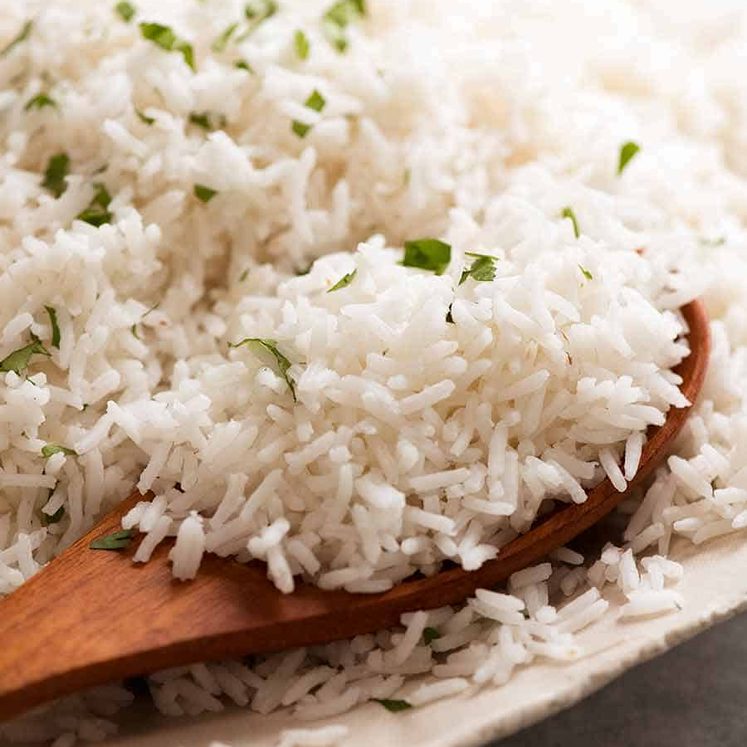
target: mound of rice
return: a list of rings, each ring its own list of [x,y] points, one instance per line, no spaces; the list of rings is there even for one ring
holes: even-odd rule
[[[177,537],[171,557],[176,578],[193,578],[205,552],[267,561],[269,578],[285,593],[300,581],[365,593],[385,590],[417,571],[434,573],[446,559],[475,570],[533,522],[550,500],[579,502],[605,476],[621,491],[637,470],[646,429],[685,402],[671,369],[688,353],[679,306],[702,294],[712,315],[715,350],[704,395],[669,461],[645,492],[622,506],[630,517],[622,542],[587,560],[569,548],[511,578],[507,590],[482,590],[466,606],[404,615],[401,629],[243,662],[207,663],[154,675],[147,683],[157,708],[170,716],[221,710],[229,701],[265,713],[287,706],[302,720],[334,716],[370,699],[418,706],[471,688],[500,685],[538,656],[568,661],[582,655],[573,634],[608,612],[610,587],[623,593],[614,613],[632,616],[677,612],[680,566],[665,556],[675,535],[697,543],[747,527],[747,407],[744,400],[747,181],[745,97],[730,73],[744,38],[738,18],[671,27],[662,2],[646,8],[616,0],[571,5],[414,0],[238,2],[231,0],[114,3],[17,0],[0,9],[0,243],[0,593],[10,593],[137,487],[146,497],[125,517],[124,526],[145,534],[134,559],[145,563],[162,539]],[[133,697],[118,685],[79,695],[1,728],[11,740],[56,740],[55,747],[106,737],[116,727],[110,718]],[[334,744],[345,738],[344,726],[288,731],[282,744]],[[429,265],[426,239],[438,238],[449,259]],[[571,22],[583,17],[589,29],[582,44]]]

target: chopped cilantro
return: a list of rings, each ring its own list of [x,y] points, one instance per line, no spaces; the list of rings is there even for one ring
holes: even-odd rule
[[[77,452],[74,450],[58,444],[48,443],[42,447],[41,452],[42,456],[47,459],[54,455],[54,454],[61,453],[68,456],[77,456]]]
[[[33,28],[33,21],[29,20],[24,23],[24,24],[19,32],[0,52],[0,57],[3,57],[7,55],[18,45],[27,40]]]
[[[208,203],[218,192],[215,190],[201,184],[194,184],[194,194],[198,199],[204,203]]]
[[[130,22],[137,12],[135,7],[131,3],[126,0],[116,3],[114,10],[124,22]]]
[[[189,115],[189,122],[207,131],[212,131],[225,126],[226,122],[225,116],[221,114],[217,114],[210,112],[194,112]]]
[[[273,0],[252,0],[245,5],[244,12],[246,18],[255,22],[260,22],[274,15],[278,9],[277,3]]]
[[[194,53],[192,45],[176,36],[171,28],[157,23],[141,22],[139,26],[143,37],[165,50],[171,52],[177,52],[181,54],[187,64],[193,71],[196,69],[194,59]]]
[[[57,318],[56,308],[49,306],[45,306],[45,310],[46,310],[50,320],[50,324],[52,332],[51,345],[53,347],[59,349],[59,347],[61,336]]]
[[[41,185],[50,192],[58,199],[67,189],[66,177],[69,170],[69,157],[64,152],[51,157],[48,163]]]
[[[338,281],[334,285],[328,289],[327,294],[349,286],[357,274],[357,268],[351,272],[346,274]]]
[[[232,37],[240,25],[237,23],[233,23],[226,28],[213,42],[211,46],[212,50],[217,53],[220,53],[224,51]]]
[[[242,59],[235,62],[234,65],[235,68],[245,70],[251,74],[255,74],[255,72],[251,65],[247,61]]]
[[[452,313],[452,308],[453,304],[454,303],[450,304],[445,318],[446,322],[451,324],[455,324]]]
[[[299,29],[294,32],[294,47],[297,57],[301,60],[305,60],[308,58],[310,50],[310,43],[308,38],[304,31]]]
[[[247,278],[249,274],[249,270],[248,268],[243,271],[239,277],[239,282],[244,282]]]
[[[49,357],[50,353],[46,350],[39,339],[32,332],[31,337],[31,342],[27,345],[14,351],[0,361],[0,372],[5,373],[13,371],[20,376],[28,368],[32,356],[36,354],[43,355]]]
[[[618,169],[617,172],[620,176],[628,164],[636,155],[640,150],[640,146],[636,143],[632,141],[629,141],[621,146],[619,157]]]
[[[65,513],[64,506],[60,506],[55,512],[50,515],[42,512],[42,524],[46,526],[52,525],[60,522],[63,517]]]
[[[57,108],[57,102],[46,93],[42,92],[34,96],[28,100],[24,107],[24,111],[29,111],[32,109],[41,109],[48,107]]]
[[[575,237],[578,238],[580,237],[580,230],[578,222],[575,214],[573,210],[570,206],[567,206],[562,209],[561,213],[561,217],[565,219],[569,219],[572,224]]]
[[[459,285],[463,284],[470,276],[477,281],[491,281],[495,278],[496,272],[496,268],[495,263],[499,260],[495,256],[467,252],[466,256],[474,257],[475,260],[470,267],[463,270],[460,278]]]
[[[108,209],[112,199],[105,185],[101,183],[96,183],[93,185],[94,191],[94,195],[88,207],[77,216],[77,219],[87,223],[93,226],[98,227],[111,222],[112,214]]]
[[[127,530],[121,530],[105,536],[99,537],[91,541],[89,545],[90,549],[100,550],[117,551],[127,548],[131,542],[135,532],[132,528]]]
[[[229,343],[229,347],[236,348],[246,345],[251,347],[256,350],[268,353],[273,357],[279,372],[286,382],[290,390],[295,402],[296,398],[295,383],[288,372],[292,364],[289,359],[278,350],[276,341],[271,339],[253,338],[246,338],[237,343]]]
[[[325,13],[322,20],[325,35],[330,43],[338,52],[343,53],[347,49],[348,41],[345,31],[349,24],[366,15],[365,0],[337,0]]]
[[[436,628],[432,627],[426,627],[423,632],[423,640],[425,645],[429,645],[435,640],[441,637],[440,632]]]
[[[314,89],[304,103],[304,106],[316,112],[321,112],[324,108],[326,104],[326,100],[318,90]],[[311,125],[295,120],[292,123],[292,131],[300,138],[304,138],[311,128]]]
[[[391,712],[398,712],[410,709],[413,706],[408,702],[404,700],[388,699],[372,699]]]
[[[584,277],[588,280],[593,280],[593,276],[591,272],[587,269],[581,265],[578,265],[579,268]]]
[[[413,267],[431,271],[440,276],[448,266],[451,258],[451,245],[434,238],[424,238],[405,242],[405,251],[402,265],[408,267]]]
[[[135,112],[140,121],[149,126],[151,126],[156,122],[155,118],[147,116],[139,109],[135,109]]]

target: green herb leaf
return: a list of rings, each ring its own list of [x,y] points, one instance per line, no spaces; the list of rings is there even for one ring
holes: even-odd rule
[[[137,328],[137,324],[133,324],[130,329],[132,335],[138,340],[140,340],[140,337]]]
[[[318,90],[314,89],[304,103],[304,106],[316,112],[321,112],[324,108],[326,104],[326,100]],[[295,119],[292,123],[292,131],[300,138],[304,138],[311,128],[311,125],[306,124]]]
[[[725,236],[720,236],[715,238],[702,238],[699,240],[701,244],[705,246],[716,247],[723,246],[727,240]]]
[[[239,27],[239,23],[233,23],[226,28],[213,42],[211,46],[212,50],[217,53],[224,52],[231,38]]]
[[[100,550],[117,551],[127,548],[131,542],[135,534],[133,529],[121,530],[108,535],[97,538],[91,541],[89,545],[90,549]]]
[[[289,359],[278,350],[276,341],[271,339],[253,338],[246,338],[237,343],[229,343],[229,347],[236,348],[246,345],[257,351],[269,353],[274,359],[278,369],[279,374],[284,378],[292,394],[294,401],[296,401],[295,383],[288,372],[292,364]]]
[[[255,72],[251,65],[245,60],[239,60],[234,63],[235,68],[244,70],[248,72],[253,75]]]
[[[575,237],[578,238],[580,237],[580,230],[578,222],[574,212],[572,208],[567,206],[562,209],[561,214],[562,218],[571,220]]]
[[[39,110],[48,107],[57,108],[58,106],[56,101],[51,98],[48,94],[42,92],[34,96],[28,100],[24,107],[24,111],[28,111],[32,109],[37,109]]]
[[[398,712],[410,709],[413,706],[408,702],[404,700],[388,699],[372,699],[391,712]]]
[[[155,23],[142,22],[139,25],[143,38],[152,42],[166,51],[180,53],[183,57],[186,63],[193,71],[195,70],[194,53],[192,45],[176,36],[176,35],[170,27]]]
[[[31,343],[11,353],[0,362],[0,372],[5,373],[13,371],[20,376],[28,368],[32,356],[36,354],[43,355],[49,357],[50,353],[46,350],[39,339],[32,332],[31,337]]]
[[[498,258],[488,255],[467,252],[466,256],[474,257],[476,258],[470,267],[463,270],[460,278],[459,285],[463,284],[470,276],[477,281],[490,281],[494,280],[496,273],[496,264]]]
[[[452,308],[453,304],[454,303],[450,304],[445,318],[445,321],[450,324],[455,324],[452,313]]]
[[[41,185],[50,192],[58,199],[67,189],[66,177],[69,171],[69,157],[64,153],[60,153],[50,158]]]
[[[207,131],[212,131],[225,126],[226,122],[224,115],[210,112],[194,112],[189,115],[189,122]]]
[[[247,278],[249,274],[249,270],[248,268],[243,271],[239,277],[239,282],[244,282]]]
[[[139,109],[135,109],[135,112],[140,121],[149,126],[151,126],[156,122],[155,118],[147,116]]]
[[[402,265],[408,267],[413,267],[431,271],[440,276],[449,265],[451,258],[451,245],[434,238],[424,238],[405,242],[405,251]]]
[[[41,448],[41,453],[44,458],[49,458],[55,454],[60,453],[70,456],[77,456],[77,452],[74,450],[58,444],[48,443]]]
[[[255,22],[255,24],[264,20],[274,15],[278,9],[277,3],[273,0],[252,0],[245,5],[244,12],[246,18]]]
[[[63,517],[65,513],[64,506],[60,506],[54,513],[50,515],[42,512],[41,516],[43,525],[46,526],[52,525],[58,523]]]
[[[620,176],[628,164],[636,155],[640,150],[640,146],[636,143],[632,141],[629,141],[621,146],[619,157],[618,170],[617,172]]]
[[[329,42],[338,52],[343,53],[347,49],[348,41],[345,30],[349,24],[364,16],[366,12],[365,0],[339,0],[326,11],[322,19],[324,32]]]
[[[429,645],[435,640],[441,637],[440,632],[436,629],[432,627],[426,627],[423,632],[423,638],[425,645]]]
[[[49,306],[45,306],[45,309],[49,317],[52,331],[51,346],[58,349],[60,344],[61,336],[57,318],[56,308]]]
[[[33,28],[33,21],[30,20],[25,22],[21,29],[15,38],[10,41],[0,52],[0,57],[3,57],[7,55],[18,45],[28,39]]]
[[[357,268],[351,272],[346,274],[330,288],[328,289],[327,294],[349,286],[357,274]]]
[[[203,185],[199,184],[194,184],[194,194],[198,199],[204,203],[208,203],[218,192],[215,190]]]
[[[108,209],[112,199],[105,185],[101,183],[94,183],[94,196],[91,202],[87,208],[77,216],[77,219],[85,222],[93,226],[98,227],[111,222],[113,215]]]
[[[593,280],[593,276],[591,272],[587,269],[581,265],[577,265],[582,273],[587,280]]]
[[[124,0],[116,4],[114,9],[123,21],[130,22],[137,12],[135,7],[130,3]]]
[[[310,42],[304,31],[299,29],[294,32],[294,46],[297,57],[301,60],[307,60],[310,52]]]

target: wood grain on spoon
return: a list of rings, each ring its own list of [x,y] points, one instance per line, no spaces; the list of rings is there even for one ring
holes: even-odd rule
[[[567,505],[502,549],[498,557],[471,573],[455,567],[427,578],[411,579],[382,594],[364,595],[300,585],[292,595],[282,595],[267,579],[263,564],[243,565],[211,555],[204,557],[197,579],[186,584],[173,580],[167,559],[168,543],[163,543],[149,563],[137,566],[130,561],[135,548],[120,552],[91,551],[90,540],[120,529],[121,516],[141,497],[136,494],[0,604],[0,719],[10,718],[40,704],[87,687],[174,666],[331,641],[396,625],[402,612],[459,603],[482,587],[490,588],[506,580],[509,575],[544,558],[550,550],[562,546],[610,512],[625,497],[606,480],[589,493],[586,503]],[[677,369],[683,380],[682,391],[691,403],[697,398],[706,373],[710,344],[707,314],[698,300],[683,307],[691,353]],[[629,488],[639,485],[662,460],[687,418],[689,408],[670,409],[663,427],[650,430],[638,473]]]

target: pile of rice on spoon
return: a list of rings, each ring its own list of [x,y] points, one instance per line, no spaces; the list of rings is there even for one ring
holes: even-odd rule
[[[629,519],[622,540],[588,559],[567,548],[511,579],[507,589],[482,591],[464,606],[405,615],[401,629],[243,662],[210,663],[156,674],[147,683],[157,709],[174,716],[222,709],[232,702],[265,714],[286,706],[300,720],[334,716],[372,699],[395,711],[472,689],[499,686],[538,657],[572,661],[583,654],[573,635],[604,615],[677,614],[680,565],[665,557],[675,536],[697,543],[747,527],[747,423],[742,372],[745,334],[745,112],[722,70],[738,52],[735,37],[712,49],[701,39],[679,36],[653,11],[604,2],[622,43],[601,53],[595,33],[560,65],[541,40],[562,21],[549,5],[534,15],[519,3],[413,2],[148,1],[108,3],[19,0],[0,10],[0,110],[0,372],[0,593],[10,593],[138,486],[147,497],[125,518],[124,528],[145,534],[134,559],[145,563],[159,542],[174,535],[173,572],[181,580],[195,576],[204,552],[266,561],[269,578],[286,593],[299,581],[359,592],[384,591],[416,572],[435,573],[446,560],[476,570],[554,501],[578,501],[605,476],[621,491],[636,471],[648,426],[662,423],[668,409],[685,404],[671,369],[688,354],[678,307],[703,294],[714,321],[714,363],[701,401],[669,462],[644,493],[622,506]],[[104,737],[116,728],[115,712],[133,698],[128,689],[112,685],[0,727],[12,741],[56,740],[56,747]],[[612,608],[604,593],[614,586],[626,599]],[[651,54],[636,58],[630,46],[646,43]],[[679,66],[676,80],[662,61],[674,57]]]

